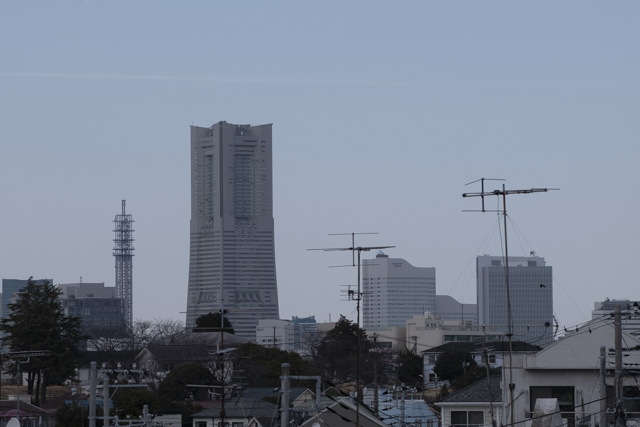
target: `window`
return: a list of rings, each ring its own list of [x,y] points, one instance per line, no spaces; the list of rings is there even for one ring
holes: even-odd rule
[[[241,422],[233,422],[232,425],[232,427],[243,427],[243,423]]]
[[[198,421],[197,423],[196,421],[195,427],[207,427],[207,425],[206,421]]]
[[[484,424],[484,415],[483,411],[451,411],[451,427],[482,427]]]

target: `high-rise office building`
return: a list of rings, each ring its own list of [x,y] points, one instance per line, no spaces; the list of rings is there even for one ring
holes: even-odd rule
[[[56,285],[61,291],[60,299],[65,315],[80,317],[82,323],[83,333],[92,336],[98,336],[103,333],[108,333],[112,335],[116,332],[127,333],[127,320],[126,299],[117,296],[117,287],[105,287],[104,283],[82,283],[60,284]]]
[[[509,295],[511,310],[511,329],[514,340],[529,342],[531,344],[543,346],[553,342],[553,303],[552,266],[546,266],[544,258],[536,256],[533,252],[530,257],[509,257],[508,261]],[[478,325],[483,326],[489,330],[500,330],[507,334],[509,330],[508,303],[506,281],[506,269],[504,257],[483,255],[477,257],[477,291]]]
[[[191,126],[191,196],[190,257],[186,323],[193,327],[198,316],[224,309],[237,335],[254,339],[259,319],[279,319],[275,261],[273,209],[272,204],[272,124],[255,126],[231,124],[221,121],[208,128]]]
[[[415,267],[403,259],[397,258],[390,258],[380,251],[374,259],[362,260],[363,321],[363,328],[369,331],[379,331],[388,329],[394,326],[405,326],[407,320],[418,314],[422,314],[427,311],[434,313],[436,302],[436,284],[435,267]]]

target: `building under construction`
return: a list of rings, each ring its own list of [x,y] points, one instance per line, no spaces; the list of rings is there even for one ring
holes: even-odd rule
[[[133,321],[133,306],[132,291],[133,283],[132,276],[133,240],[133,222],[132,215],[126,213],[126,200],[122,200],[122,213],[115,216],[114,223],[115,224],[114,231],[115,233],[113,254],[115,258],[115,277],[116,297],[124,299],[124,310],[125,320],[127,328],[131,328]]]

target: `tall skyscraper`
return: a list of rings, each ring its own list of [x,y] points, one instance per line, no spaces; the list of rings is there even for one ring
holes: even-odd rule
[[[391,258],[380,252],[375,259],[362,260],[363,321],[363,328],[369,331],[376,331],[385,330],[395,326],[405,326],[407,320],[418,314],[422,314],[426,311],[435,312],[436,304],[436,286],[435,267],[415,267],[403,259],[397,258]]]
[[[553,341],[553,305],[552,266],[546,266],[544,258],[536,256],[533,252],[530,257],[509,257],[509,290],[512,319],[513,340],[524,341],[536,345],[545,346]],[[502,330],[507,335],[509,327],[506,280],[506,270],[504,257],[483,255],[477,257],[477,289],[478,325],[483,326],[488,330]]]
[[[258,319],[279,319],[275,261],[273,209],[272,204],[272,124],[253,126],[232,124],[222,121],[208,128],[191,126],[191,195],[190,258],[186,326],[194,326],[198,316],[224,309],[237,335],[255,340]]]

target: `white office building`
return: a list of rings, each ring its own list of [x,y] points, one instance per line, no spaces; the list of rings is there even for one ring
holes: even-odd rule
[[[436,298],[436,273],[434,267],[415,267],[405,260],[398,258],[390,258],[380,251],[376,258],[362,261],[363,322],[363,328],[368,331],[383,331],[395,326],[404,327],[406,321],[415,315],[427,312],[435,312]]]
[[[552,266],[546,266],[544,258],[536,256],[534,252],[528,257],[509,257],[508,272],[509,292],[507,292],[507,271],[504,257],[486,255],[477,257],[477,291],[478,325],[487,329],[503,331],[507,335],[509,331],[508,301],[507,294],[509,294],[511,310],[511,330],[514,340],[527,342],[534,345],[543,346],[550,344],[553,340],[553,301]]]
[[[256,343],[266,347],[272,347],[287,351],[292,351],[296,350],[296,325],[287,320],[273,319],[263,319],[258,322],[256,329]]]

